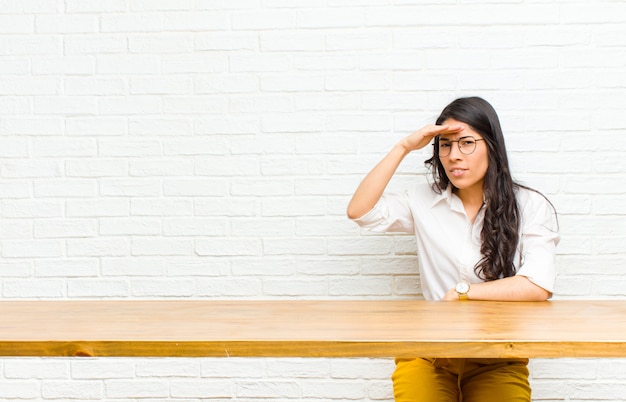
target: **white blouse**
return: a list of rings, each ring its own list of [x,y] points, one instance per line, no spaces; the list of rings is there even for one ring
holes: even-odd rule
[[[460,198],[453,193],[450,187],[441,194],[436,194],[428,184],[419,184],[403,194],[384,194],[372,210],[354,221],[368,231],[381,233],[386,232],[411,233],[416,235],[418,261],[423,294],[427,300],[439,300],[460,281],[478,283],[483,281],[476,275],[474,268],[481,258],[480,247],[480,237],[484,219],[484,206],[480,211],[472,224],[466,213]],[[516,191],[517,200],[521,213],[521,227],[518,246],[514,261],[516,275],[523,275],[535,284],[552,293],[556,276],[555,260],[556,246],[559,241],[558,227],[554,210],[547,200],[539,193],[519,187]]]

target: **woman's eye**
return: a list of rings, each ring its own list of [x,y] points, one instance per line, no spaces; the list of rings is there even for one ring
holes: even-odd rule
[[[474,144],[474,141],[472,140],[464,140],[461,145],[464,146],[470,146]]]
[[[448,148],[452,145],[449,143],[440,143],[440,148]]]

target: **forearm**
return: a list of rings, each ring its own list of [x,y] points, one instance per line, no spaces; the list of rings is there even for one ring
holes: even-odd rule
[[[382,195],[393,175],[404,158],[409,152],[403,145],[397,144],[367,175],[360,184],[354,194],[349,204],[347,213],[349,218],[354,219],[361,217],[374,207]]]
[[[530,281],[526,276],[513,276],[483,283],[471,284],[468,294],[468,300],[503,301],[546,301],[551,295],[551,293]],[[458,295],[453,289],[445,295],[444,300],[458,300]]]

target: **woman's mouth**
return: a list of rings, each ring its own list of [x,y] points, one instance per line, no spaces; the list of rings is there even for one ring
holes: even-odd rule
[[[465,173],[466,169],[457,168],[453,168],[449,170],[450,174],[455,177],[458,177]]]

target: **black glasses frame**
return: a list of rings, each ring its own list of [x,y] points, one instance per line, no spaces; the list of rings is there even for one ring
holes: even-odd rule
[[[472,136],[465,136],[455,140],[447,140],[446,143],[451,143],[450,147],[446,153],[441,153],[441,139],[439,138],[437,139],[437,143],[432,146],[437,146],[438,150],[438,156],[446,157],[451,153],[452,143],[456,142],[460,152],[465,155],[469,155],[476,151],[476,142],[481,141],[486,141],[483,139],[477,139]],[[469,139],[470,137],[474,142],[474,148],[469,152],[464,152],[460,142],[465,139]]]

